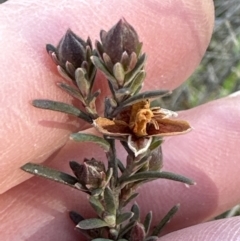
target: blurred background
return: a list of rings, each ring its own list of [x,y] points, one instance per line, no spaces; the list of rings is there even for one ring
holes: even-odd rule
[[[187,82],[174,91],[172,95],[168,97],[164,97],[161,102],[162,106],[172,110],[179,110],[188,109],[215,99],[226,96],[236,91],[240,90],[240,0],[214,0],[215,8],[215,26],[211,42],[200,65],[193,75],[189,78]]]

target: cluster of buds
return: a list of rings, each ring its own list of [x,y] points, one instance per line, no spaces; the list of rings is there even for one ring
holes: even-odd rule
[[[159,90],[140,93],[146,74],[144,68],[146,55],[141,53],[142,45],[135,30],[125,19],[122,19],[107,32],[103,30],[100,33],[101,42],[97,41],[94,51],[90,38],[84,41],[69,29],[56,47],[47,44],[47,51],[55,63],[60,74],[72,83],[59,83],[59,87],[81,102],[85,111],[68,104],[49,100],[33,100],[33,106],[40,108],[49,109],[74,115],[93,125],[104,137],[79,132],[71,135],[71,139],[80,142],[92,142],[100,146],[105,151],[108,164],[107,169],[102,162],[93,158],[84,160],[82,164],[71,160],[70,165],[75,177],[64,173],[34,164],[29,163],[21,168],[26,171],[65,184],[89,194],[89,203],[96,212],[98,218],[85,219],[75,212],[71,212],[70,216],[79,230],[92,240],[135,241],[155,241],[162,228],[178,209],[178,205],[171,209],[150,235],[149,232],[153,213],[148,213],[142,225],[138,205],[134,204],[129,212],[123,209],[138,195],[137,188],[144,183],[160,178],[182,182],[191,185],[195,183],[191,180],[178,174],[161,171],[162,165],[162,154],[161,145],[164,137],[186,133],[191,130],[189,123],[183,120],[172,119],[178,115],[170,110],[152,106],[150,99],[160,97],[169,93],[169,91]],[[97,69],[103,72],[105,76],[112,95],[105,98],[105,105],[104,116],[98,113],[96,107],[96,100],[101,91],[92,92]],[[119,140],[127,153],[126,165],[116,157],[115,140]]]

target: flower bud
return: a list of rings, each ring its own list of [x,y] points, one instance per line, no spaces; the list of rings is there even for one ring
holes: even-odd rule
[[[145,240],[145,237],[146,235],[144,226],[140,223],[137,222],[135,226],[132,229],[130,233],[130,237],[129,240],[134,241],[141,241]]]
[[[80,67],[81,67],[83,61],[86,60],[86,49],[87,43],[75,34],[69,29],[68,29],[66,33],[60,41],[56,49],[58,59],[61,67],[65,67],[65,65],[67,61],[71,63],[75,68]]]
[[[139,41],[138,35],[136,31],[134,29],[125,19],[121,19],[120,21],[107,32],[103,30],[102,30],[100,35],[102,43],[103,52],[105,52],[110,58],[113,63],[114,64],[121,61],[122,55],[126,50],[127,55],[131,55],[133,52],[138,53],[141,46],[141,44]]]
[[[92,43],[89,37],[86,42],[79,37],[72,31],[69,28],[66,33],[62,38],[56,48],[48,43],[47,50],[50,55],[56,64],[59,65],[58,69],[60,73],[64,77],[69,76],[73,81],[75,77],[75,70],[78,68],[84,68],[90,77],[93,71],[92,68],[92,64],[90,60],[90,56],[92,55]]]
[[[103,163],[92,158],[91,160],[85,159],[83,164],[77,164],[79,163],[72,161],[71,163],[70,161],[70,166],[74,173],[77,178],[78,178],[79,182],[90,190],[96,189],[100,187],[101,187],[102,182],[104,181],[106,176],[105,173],[105,167]]]

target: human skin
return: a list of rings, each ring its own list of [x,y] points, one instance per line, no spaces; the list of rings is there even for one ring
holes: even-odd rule
[[[86,195],[56,183],[29,175],[20,170],[21,166],[28,162],[40,163],[70,173],[67,161],[74,160],[81,162],[84,157],[95,157],[104,161],[106,157],[98,147],[68,141],[70,133],[79,131],[94,132],[92,128],[75,118],[61,113],[37,109],[31,106],[31,100],[37,98],[52,99],[72,104],[72,99],[55,86],[57,82],[62,81],[45,50],[45,43],[56,44],[69,27],[83,38],[90,35],[92,39],[97,39],[100,28],[107,30],[123,16],[134,26],[144,44],[144,51],[149,55],[146,68],[147,74],[144,89],[173,89],[179,86],[189,77],[200,62],[210,40],[214,19],[213,6],[211,1],[204,0],[142,1],[106,1],[63,1],[26,1],[14,0],[0,5],[0,64],[1,99],[0,160],[0,231],[2,240],[34,240],[39,241],[62,240],[83,240],[82,236],[77,232],[68,217],[68,210],[76,210],[86,217],[93,217],[93,212],[89,206]],[[200,224],[230,208],[240,202],[240,178],[239,171],[240,165],[238,151],[240,144],[240,128],[239,124],[240,114],[240,93],[235,94],[180,113],[180,117],[190,122],[194,129],[191,133],[181,136],[167,138],[163,145],[164,161],[164,170],[182,174],[195,180],[198,184],[190,189],[179,183],[165,180],[158,180],[145,185],[140,190],[140,197],[137,201],[141,209],[143,215],[152,209],[155,223],[164,216],[169,209],[178,202],[182,207],[167,228],[166,233],[161,240],[194,240],[236,240],[240,234],[238,217]],[[106,95],[106,80],[99,73],[96,86],[102,90],[101,99]],[[121,158],[126,154],[119,148],[118,153]]]

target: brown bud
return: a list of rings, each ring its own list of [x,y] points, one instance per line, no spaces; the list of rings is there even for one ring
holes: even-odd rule
[[[81,67],[82,63],[82,62],[86,60],[86,47],[88,44],[69,29],[60,41],[56,49],[56,53],[61,67],[65,67],[65,65],[67,61],[71,63],[76,68]]]
[[[75,175],[79,180],[79,182],[90,190],[92,190],[101,187],[102,182],[105,180],[105,167],[103,163],[92,158],[91,160],[85,159],[83,164],[79,164],[76,162],[72,161],[70,162],[70,166],[73,171]]]
[[[50,44],[46,45],[47,51],[56,64],[59,66],[58,69],[61,75],[66,78],[67,76],[74,80],[75,76],[75,70],[78,68],[84,68],[89,76],[94,76],[95,71],[92,66],[93,66],[90,60],[90,56],[92,55],[92,43],[89,37],[86,42],[79,37],[72,31],[69,28],[66,33],[62,38],[56,48]],[[89,80],[92,81],[92,78]]]
[[[129,55],[134,52],[136,53],[139,52],[139,49],[141,45],[137,33],[133,27],[123,18],[124,19],[120,19],[118,23],[114,26],[107,32],[103,30],[101,31],[100,36],[102,44],[103,52],[105,52],[110,58],[113,63],[114,64],[121,61],[122,55],[125,51]]]

